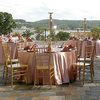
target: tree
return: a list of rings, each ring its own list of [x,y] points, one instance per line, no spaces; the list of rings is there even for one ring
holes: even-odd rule
[[[70,33],[61,31],[56,35],[57,40],[63,40],[63,41],[68,39],[70,35]]]
[[[27,37],[29,37],[33,34],[35,33],[31,32],[29,31],[31,30],[25,30],[27,31],[23,32],[22,36]]]
[[[100,38],[100,27],[96,27],[92,29],[91,30],[91,36],[97,39]]]
[[[11,31],[12,33],[12,29],[16,27],[15,21],[13,19],[12,15],[6,12],[0,12],[0,34],[4,34],[5,35],[9,33],[9,35]]]
[[[46,31],[42,28],[38,27],[35,28],[36,40],[45,40],[44,31]]]
[[[45,40],[45,38],[43,34],[37,34],[36,36],[36,40]]]

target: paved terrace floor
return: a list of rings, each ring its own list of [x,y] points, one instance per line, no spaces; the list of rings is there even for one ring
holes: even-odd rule
[[[14,84],[14,88],[10,88],[12,87],[8,85],[6,86],[4,85],[4,81],[2,79],[2,73],[0,73],[0,100],[100,100],[100,58],[96,58],[94,63],[95,65],[95,70],[94,83],[90,83],[88,80],[88,82],[86,81],[84,86],[82,86],[80,82],[77,80],[76,82],[68,84],[64,84],[59,86],[52,86],[51,90],[49,87],[50,86],[37,86],[35,88],[33,84],[29,85],[26,85],[22,83],[19,84],[18,82],[15,86]],[[87,80],[89,77],[89,75],[87,75],[86,78]]]

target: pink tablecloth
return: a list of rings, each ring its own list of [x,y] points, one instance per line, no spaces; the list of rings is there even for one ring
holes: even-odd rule
[[[73,62],[75,62],[76,58],[75,57],[75,51],[71,51],[73,52],[61,52],[51,53],[52,60],[51,64],[52,63],[54,67],[55,77],[57,84],[68,83],[69,83],[70,79],[69,72],[71,71],[70,68],[70,67]],[[30,83],[34,81],[34,74],[35,62],[34,53],[32,52],[21,52],[20,50],[19,54],[20,62],[26,64],[28,64],[29,68],[28,69],[28,82]]]
[[[54,62],[55,76],[56,82],[59,84],[65,83],[69,83],[71,79],[70,80],[71,76],[70,78],[71,67],[72,63],[73,63],[77,60],[76,59],[75,51],[70,51],[72,52],[62,52],[54,53],[53,56]]]
[[[96,56],[100,56],[100,40],[97,40],[96,43]]]

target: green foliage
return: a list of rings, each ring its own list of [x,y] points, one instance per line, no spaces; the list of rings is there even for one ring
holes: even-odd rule
[[[36,40],[45,40],[45,35],[44,37],[45,33],[44,35],[45,29],[44,28],[36,27],[35,28]]]
[[[91,31],[91,36],[92,36],[97,39],[100,38],[100,27],[94,27],[96,28],[92,28]]]
[[[29,37],[33,34],[35,33],[31,32],[29,31],[31,30],[25,30],[27,31],[23,32],[22,36],[27,37]]]
[[[0,12],[0,33],[5,35],[6,34],[10,33],[11,31],[12,33],[12,29],[16,27],[15,21],[13,19],[12,15],[6,12]]]
[[[36,40],[45,40],[45,38],[43,34],[37,34],[36,36]]]
[[[57,39],[54,31],[52,31],[52,33],[48,35],[48,39],[49,37],[52,41],[56,41]]]
[[[35,27],[35,33],[40,34],[42,34],[44,31],[44,29],[40,27]]]
[[[57,40],[63,40],[64,41],[68,39],[70,35],[71,34],[66,32],[60,31],[56,36]]]

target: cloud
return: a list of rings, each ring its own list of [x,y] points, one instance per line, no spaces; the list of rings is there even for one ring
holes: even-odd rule
[[[34,21],[38,20],[45,19],[49,18],[49,16],[48,12],[53,12],[53,18],[56,19],[77,19],[82,20],[83,18],[92,19],[90,18],[95,19],[100,19],[100,14],[98,14],[100,9],[99,3],[100,5],[100,0],[0,0],[0,11],[7,12],[11,13],[13,16],[13,18],[24,19],[28,21]]]

